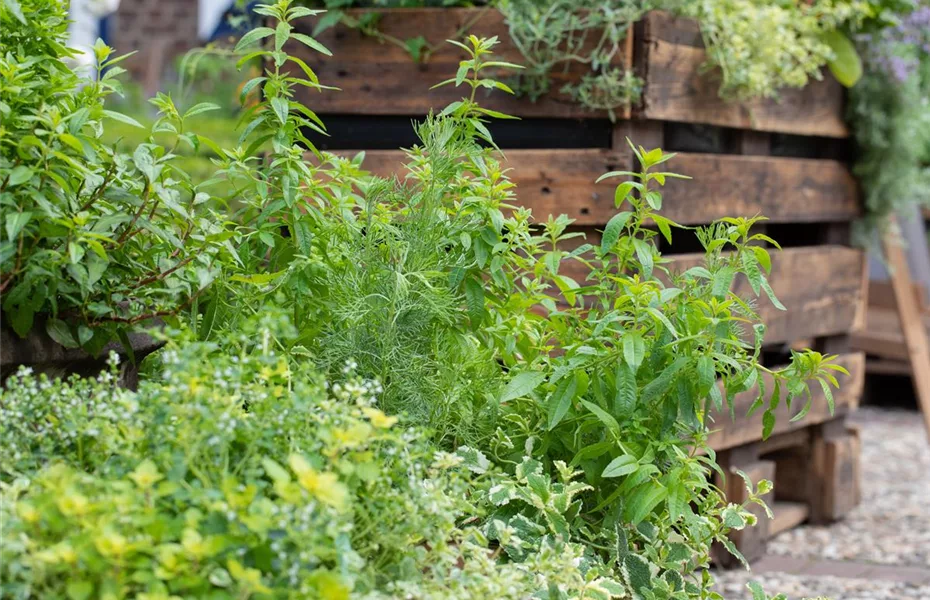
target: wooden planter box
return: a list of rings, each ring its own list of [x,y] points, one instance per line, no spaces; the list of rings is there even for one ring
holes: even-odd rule
[[[507,24],[499,11],[490,8],[358,9],[347,12],[357,19],[373,12],[379,15],[378,30],[400,41],[423,36],[437,49],[424,62],[416,63],[405,49],[344,26],[332,27],[317,37],[334,55],[328,58],[296,42],[286,46],[287,51],[303,59],[317,73],[322,83],[339,87],[343,91],[319,93],[302,88],[298,98],[320,114],[395,115],[422,116],[461,98],[463,88],[446,87],[430,90],[433,85],[454,75],[465,53],[444,40],[461,38],[467,33],[483,37],[497,36],[501,43],[494,50],[499,59],[520,64],[526,61],[510,40]],[[828,75],[802,89],[785,90],[779,99],[747,103],[725,102],[718,97],[719,79],[702,68],[707,59],[698,23],[653,10],[638,25],[612,63],[616,66],[635,69],[645,82],[641,105],[632,111],[636,118],[706,124],[762,131],[841,138],[849,136],[843,117],[843,86]],[[553,72],[552,92],[534,102],[495,92],[482,101],[487,107],[521,117],[580,118],[603,117],[607,114],[586,110],[559,91],[565,83],[578,81],[588,67],[575,64],[566,72]],[[296,31],[312,34],[313,20],[297,21]],[[629,118],[631,111],[617,111],[620,118]]]
[[[648,119],[713,124],[719,126],[803,135],[845,138],[849,134],[843,118],[843,87],[829,74],[803,88],[783,91],[779,100],[767,100],[741,104],[722,102],[718,95],[719,79],[701,68],[707,59],[698,23],[691,20],[680,19],[659,11],[652,11],[640,25],[640,35],[636,42],[642,58],[637,65],[645,81],[643,100],[638,116]]]

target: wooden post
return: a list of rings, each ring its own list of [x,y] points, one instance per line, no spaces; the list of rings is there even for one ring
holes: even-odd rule
[[[913,285],[908,264],[901,246],[886,237],[884,247],[891,271],[890,277],[907,350],[913,382],[920,407],[923,415],[929,441],[930,439],[930,343],[923,322],[920,309],[913,294]]]

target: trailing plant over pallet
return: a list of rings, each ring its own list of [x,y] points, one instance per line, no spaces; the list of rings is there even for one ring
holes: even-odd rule
[[[291,22],[316,12],[283,0],[256,9],[276,25],[255,29],[240,42],[246,57],[266,59],[266,70],[244,86],[243,95],[260,88],[263,99],[243,113],[239,147],[219,149],[219,171],[234,189],[229,244],[233,255],[177,331],[163,333],[169,344],[137,395],[114,389],[111,376],[61,383],[21,373],[2,394],[0,511],[15,540],[3,546],[2,575],[15,597],[263,597],[566,598],[719,599],[707,568],[711,543],[730,545],[727,533],[756,522],[748,507],[771,489],[771,482],[749,483],[746,504],[728,504],[709,476],[719,468],[705,442],[712,409],[732,405],[733,394],[757,387],[768,431],[779,402],[809,398],[808,384],[821,385],[828,400],[841,368],[817,352],[794,353],[789,367],[773,371],[758,363],[764,331],[751,302],[730,291],[735,277],[746,277],[755,294],[779,305],[767,281],[772,240],[751,230],[757,219],[725,219],[695,232],[706,251],[705,264],[680,273],[657,249],[656,239],[682,227],[661,216],[662,186],[677,174],[663,169],[675,155],[631,145],[641,169],[604,175],[618,179],[615,217],[606,225],[600,245],[565,249],[570,221],[564,215],[539,222],[518,204],[486,123],[503,115],[476,104],[476,89],[509,89],[490,74],[514,66],[492,59],[494,41],[470,37],[458,45],[469,54],[447,85],[465,86],[466,95],[416,127],[422,144],[408,150],[405,180],[371,177],[353,160],[320,153],[304,138],[303,130],[326,131],[314,111],[291,100],[298,85],[326,91],[309,66],[282,51],[289,39],[328,54],[315,39],[294,32]],[[269,148],[264,161],[251,156],[260,145]]]

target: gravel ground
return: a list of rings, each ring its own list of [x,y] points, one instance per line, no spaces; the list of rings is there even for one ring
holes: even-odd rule
[[[745,587],[746,582],[752,579],[758,581],[769,594],[783,593],[793,600],[804,598],[826,597],[835,600],[930,600],[930,586],[917,586],[899,582],[875,580],[841,578],[825,576],[810,576],[769,573],[758,575],[751,574],[744,571],[735,571],[718,575],[718,591],[728,600],[752,600],[752,595]]]
[[[861,464],[863,498],[861,505],[843,520],[830,526],[803,526],[779,535],[768,543],[769,554],[839,560],[852,560],[892,565],[930,567],[930,450],[920,414],[913,411],[891,410],[866,407],[859,410],[853,419],[861,428],[862,455]]]
[[[821,559],[925,568],[930,566],[930,450],[920,414],[916,412],[864,407],[852,418],[861,428],[862,453],[861,464],[863,501],[861,505],[843,520],[828,527],[805,526],[783,533],[768,543],[768,554],[816,560]],[[930,600],[930,586],[885,580],[777,573],[752,574],[745,571],[717,573],[718,589],[728,600],[752,600],[744,584],[754,578],[770,593],[786,593],[790,599],[825,597],[840,600]]]

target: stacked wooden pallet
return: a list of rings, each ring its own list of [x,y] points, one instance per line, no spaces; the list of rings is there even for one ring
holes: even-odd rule
[[[775,531],[807,519],[820,522],[839,518],[857,503],[858,441],[845,425],[845,416],[857,406],[862,386],[864,358],[848,348],[849,333],[862,321],[866,262],[862,252],[849,246],[849,225],[860,213],[857,185],[842,158],[846,151],[842,88],[831,78],[785,94],[780,102],[766,101],[748,105],[727,104],[718,98],[718,82],[700,69],[706,58],[697,24],[654,11],[637,25],[616,63],[634,67],[645,82],[642,102],[613,124],[602,114],[588,112],[557,93],[532,102],[499,94],[486,100],[487,107],[522,117],[523,121],[493,131],[503,149],[521,202],[541,216],[566,213],[594,244],[613,212],[614,182],[594,183],[606,171],[637,168],[625,136],[641,145],[679,152],[669,169],[692,176],[692,181],[669,180],[665,190],[662,214],[682,224],[697,225],[725,216],[764,214],[769,233],[787,247],[773,256],[771,284],[788,310],[783,313],[764,301],[759,308],[768,328],[765,361],[774,366],[785,360],[785,349],[803,339],[816,349],[837,354],[850,373],[836,399],[836,414],[829,414],[824,398],[815,398],[814,410],[793,424],[784,404],[774,434],[763,443],[760,415],[744,418],[750,395],[737,398],[737,421],[719,415],[711,442],[722,465],[775,481],[775,521],[740,535],[739,546],[750,558],[761,550],[760,542]],[[318,38],[333,51],[333,58],[305,55],[322,82],[342,88],[342,93],[310,93],[303,99],[332,126],[334,140],[352,139],[351,146],[328,146],[340,150],[366,150],[365,167],[377,173],[390,174],[402,164],[402,153],[394,149],[411,138],[385,139],[383,131],[409,131],[409,121],[460,98],[462,91],[449,87],[429,91],[430,86],[453,75],[463,55],[442,41],[466,31],[481,36],[498,35],[502,43],[495,49],[502,60],[521,61],[500,14],[490,9],[399,9],[382,11],[379,30],[398,40],[424,35],[436,48],[425,65],[414,63],[404,49],[337,26]],[[700,260],[698,246],[685,240],[661,249],[683,265]],[[741,498],[739,477],[722,484],[735,502]],[[559,77],[577,78],[579,74],[571,71]]]

